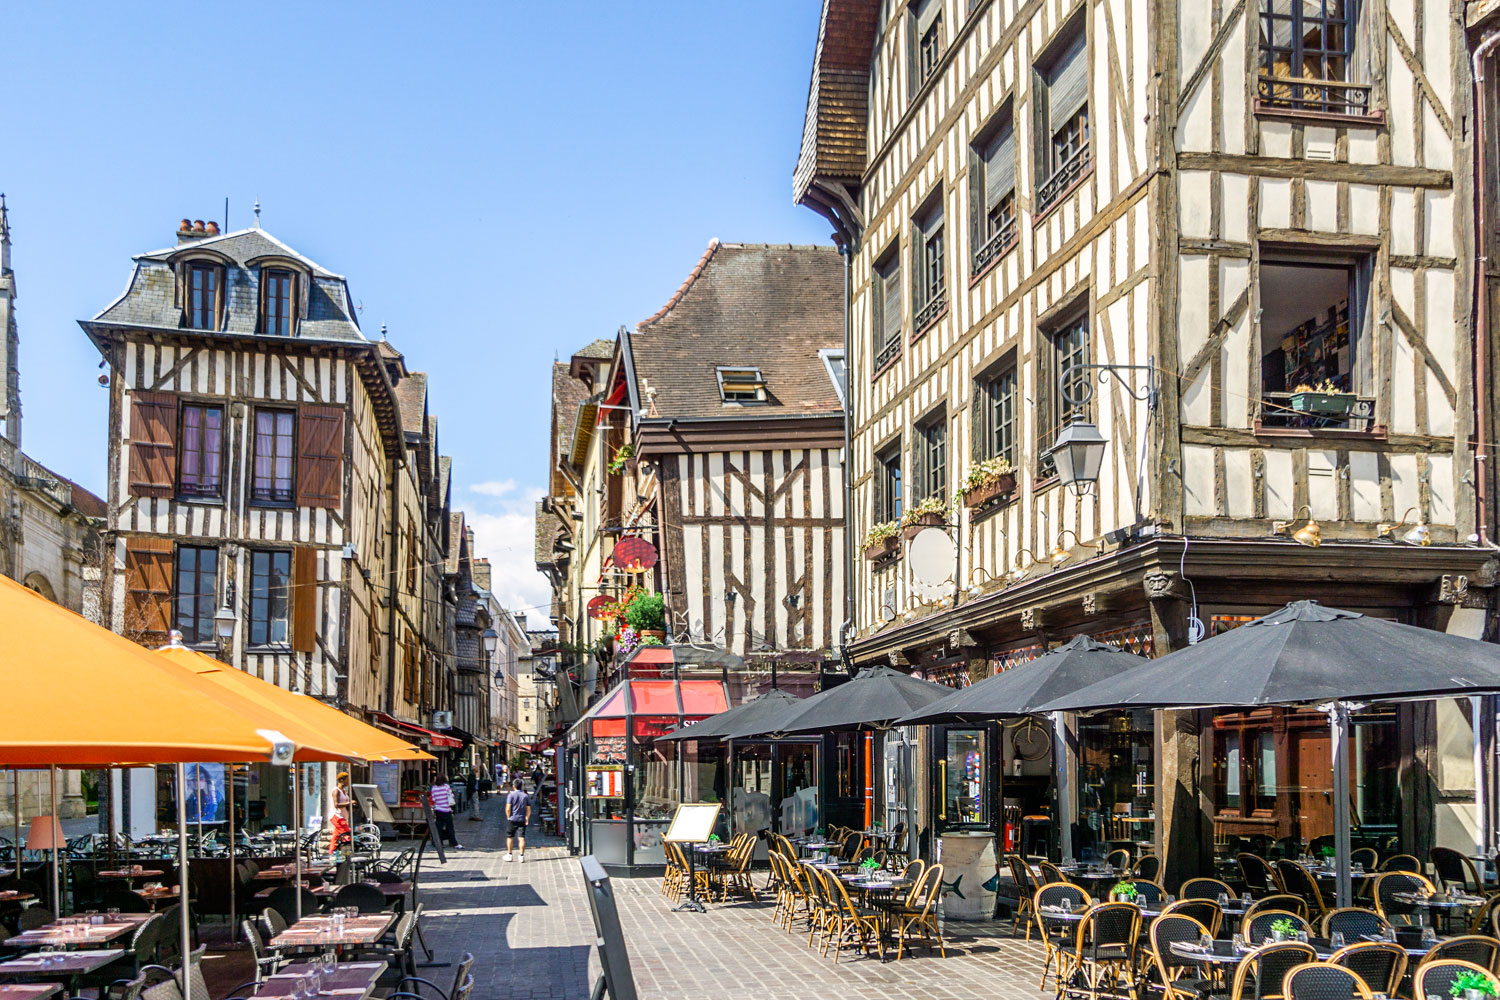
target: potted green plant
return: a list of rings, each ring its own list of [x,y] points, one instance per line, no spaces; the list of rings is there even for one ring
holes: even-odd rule
[[[901,519],[902,534],[905,539],[910,539],[926,527],[943,525],[946,520],[946,505],[940,496],[935,494],[927,497],[904,513]]]
[[[1271,929],[1273,940],[1279,942],[1295,939],[1298,929],[1296,923],[1288,918],[1282,918],[1272,922]]]
[[[1016,475],[1011,463],[1003,457],[992,457],[978,462],[971,466],[965,475],[961,490],[964,505],[971,509],[981,508],[1013,493],[1016,487]]]
[[[1483,1000],[1497,995],[1497,985],[1495,979],[1484,972],[1469,970],[1464,970],[1457,975],[1450,986],[1450,996],[1464,1000]]]
[[[616,452],[614,456],[608,464],[608,470],[610,474],[617,475],[628,469],[633,469],[635,453],[632,443],[624,443]]]
[[[880,864],[873,857],[860,862],[859,866],[860,872],[867,877],[873,876],[880,869]]]
[[[1358,400],[1356,394],[1343,390],[1330,379],[1326,379],[1317,385],[1298,384],[1293,390],[1290,396],[1291,405],[1293,410],[1300,413],[1329,416],[1347,416]]]
[[[665,642],[665,606],[663,594],[654,592],[642,592],[632,597],[624,609],[624,620],[643,640],[654,639]]]
[[[1120,881],[1115,884],[1111,891],[1111,898],[1117,901],[1136,902],[1140,896],[1139,891],[1131,881]]]
[[[889,521],[874,525],[865,536],[863,547],[866,559],[873,561],[894,555],[900,551],[900,526],[898,521]]]

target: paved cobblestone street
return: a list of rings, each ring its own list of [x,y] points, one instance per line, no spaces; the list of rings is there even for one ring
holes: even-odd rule
[[[947,925],[948,957],[920,954],[885,963],[846,952],[837,965],[805,946],[806,936],[789,935],[770,923],[770,902],[714,904],[706,914],[674,913],[655,879],[616,879],[615,887],[640,1000],[724,1000],[727,996],[767,1000],[914,1000],[918,998],[1036,1000],[1041,946],[1009,937],[1009,924]],[[458,834],[466,849],[451,854],[447,867],[434,864],[424,871],[422,897],[427,909],[427,938],[441,962],[452,960],[466,950],[476,953],[476,997],[485,1000],[584,1000],[598,971],[591,923],[578,862],[552,840],[530,850],[525,864],[503,862],[503,829],[496,799],[490,799],[482,825],[458,818]],[[446,970],[430,969],[438,983],[446,982]]]

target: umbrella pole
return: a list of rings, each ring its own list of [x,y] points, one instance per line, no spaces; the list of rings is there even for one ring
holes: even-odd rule
[[[297,888],[295,916],[299,922],[302,918],[301,891],[302,887],[301,822],[300,812],[301,806],[300,775],[301,765],[293,762],[292,769],[293,815],[294,827],[294,884]]]
[[[14,872],[14,876],[18,878],[22,877],[20,821],[21,799],[19,789],[19,768],[13,768],[13,796]]]
[[[234,824],[235,790],[234,767],[232,763],[226,766],[228,781],[228,809],[227,820],[229,864],[228,868],[229,890],[230,932],[233,937],[237,923],[237,898],[238,885],[235,858],[236,838]]]
[[[1053,712],[1052,717],[1054,732],[1054,780],[1057,797],[1057,818],[1061,859],[1065,862],[1073,859],[1069,762],[1067,752],[1066,727],[1063,712]]]
[[[49,765],[49,780],[52,826],[52,900],[56,915],[61,916],[65,913],[61,893],[61,884],[60,873],[61,853],[57,835],[60,830],[57,805],[57,765]]]
[[[1476,818],[1475,837],[1476,853],[1482,858],[1489,857],[1490,825],[1490,793],[1485,753],[1487,729],[1486,708],[1490,701],[1486,697],[1476,696],[1470,698],[1473,739],[1472,749],[1475,787],[1475,814]],[[1485,862],[1480,860],[1480,869],[1485,868]]]
[[[191,997],[190,978],[191,944],[189,908],[185,771],[184,763],[175,764],[177,791],[177,809],[179,877],[179,921],[180,949],[182,964],[181,981],[182,997]]]
[[[1350,825],[1348,739],[1348,706],[1341,701],[1335,701],[1330,710],[1331,738],[1333,761],[1334,835],[1336,882],[1336,905],[1341,908],[1351,906],[1350,856],[1351,852]]]
[[[864,830],[872,829],[873,813],[873,733],[866,730],[864,742],[864,767],[865,775],[864,804]]]

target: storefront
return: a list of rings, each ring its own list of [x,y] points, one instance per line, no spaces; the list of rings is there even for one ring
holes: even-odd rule
[[[729,708],[726,685],[719,670],[706,671],[714,676],[692,676],[692,669],[669,664],[633,663],[625,668],[626,677],[575,723],[567,733],[566,750],[569,769],[578,768],[569,791],[579,806],[570,839],[582,853],[592,854],[607,868],[622,875],[665,865],[665,854],[661,838],[689,781],[697,792],[704,775],[703,765],[695,761],[687,776],[674,743],[657,743],[657,738],[685,723],[710,716]]]

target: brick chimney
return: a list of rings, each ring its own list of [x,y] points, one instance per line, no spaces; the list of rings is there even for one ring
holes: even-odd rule
[[[190,220],[184,217],[180,222],[177,234],[177,241],[179,245],[190,242],[203,239],[211,235],[218,235],[218,225],[212,222],[205,224],[204,220]]]
[[[491,587],[492,579],[491,567],[488,558],[481,558],[471,561],[471,575],[474,586],[482,590],[489,591]]]

